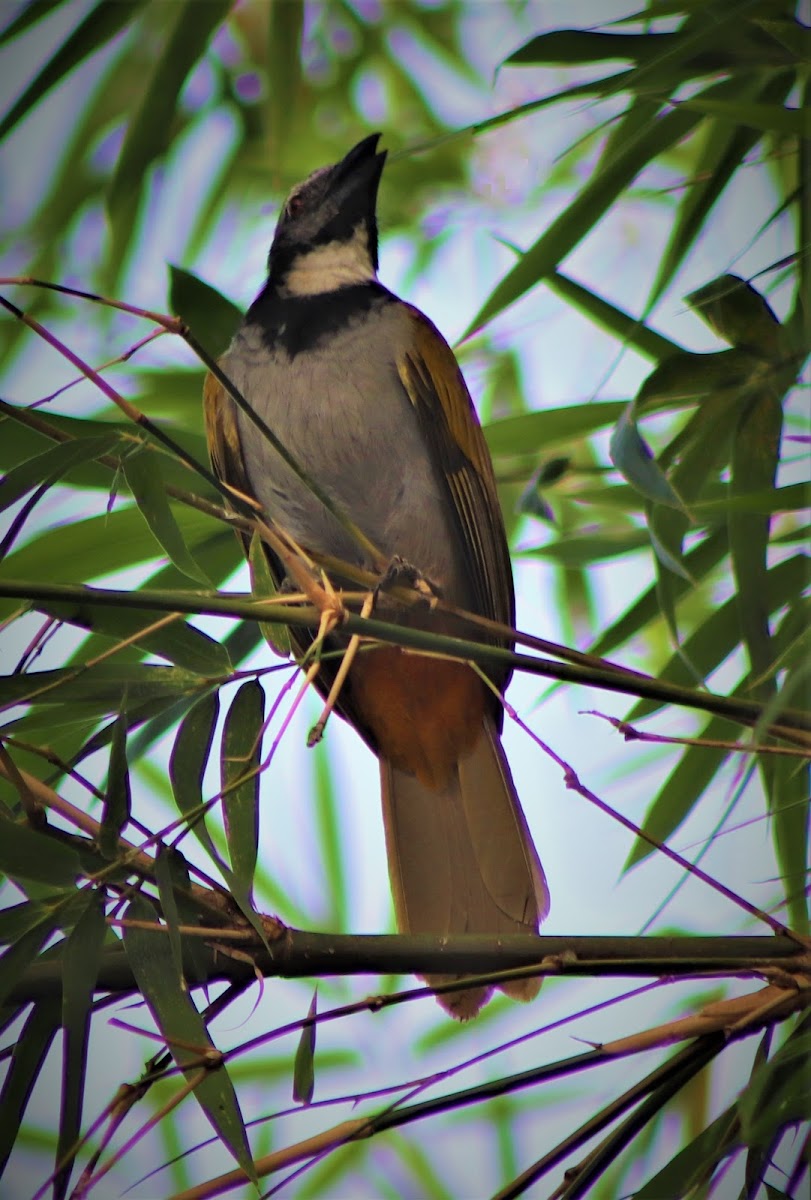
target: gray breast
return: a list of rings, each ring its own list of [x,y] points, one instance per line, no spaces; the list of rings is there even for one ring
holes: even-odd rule
[[[398,376],[396,362],[409,331],[406,311],[393,305],[364,316],[292,360],[283,349],[269,349],[258,327],[246,325],[237,335],[222,365],[249,403],[298,462],[365,533],[387,559],[398,554],[441,587],[448,600],[466,604],[467,594],[448,497],[425,443],[412,406]],[[360,549],[266,441],[241,411],[237,418],[248,477],[267,514],[304,547],[368,566]]]

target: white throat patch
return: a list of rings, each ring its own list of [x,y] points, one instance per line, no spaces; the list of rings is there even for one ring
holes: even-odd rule
[[[285,288],[291,295],[311,295],[330,292],[341,287],[368,282],[377,278],[369,252],[367,232],[363,224],[358,224],[355,229],[352,238],[345,242],[333,242],[302,252],[295,260],[284,281]]]

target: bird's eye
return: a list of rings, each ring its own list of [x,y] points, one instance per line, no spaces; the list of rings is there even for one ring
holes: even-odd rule
[[[288,216],[295,217],[301,214],[305,206],[304,197],[300,194],[294,194],[288,199],[286,208]]]

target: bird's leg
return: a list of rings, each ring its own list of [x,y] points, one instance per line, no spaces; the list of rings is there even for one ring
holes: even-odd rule
[[[360,638],[359,634],[354,634],[350,639],[326,701],[320,717],[309,733],[307,740],[307,745],[310,749],[322,739],[327,721],[334,708],[343,685],[359,648]],[[370,592],[366,597],[360,613],[360,618],[367,618],[373,610],[375,592]]]
[[[409,586],[421,596],[424,602],[433,607],[441,595],[440,589],[428,581],[419,570],[400,556],[394,556],[373,590],[367,594],[359,616],[364,619],[369,617],[376,607],[381,592],[395,586]],[[334,708],[343,685],[357,653],[360,643],[360,635],[354,634],[350,639],[320,717],[310,731],[307,740],[308,747],[314,746],[322,739],[329,716]],[[322,627],[318,637],[322,640],[328,630],[323,630],[323,617],[322,613]]]

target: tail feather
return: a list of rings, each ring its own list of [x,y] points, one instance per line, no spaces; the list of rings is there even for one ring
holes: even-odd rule
[[[464,933],[497,934],[536,932],[550,905],[547,886],[496,730],[488,719],[472,752],[462,760],[444,788],[433,791],[414,777],[381,760],[383,808],[389,869],[398,926],[402,932],[446,934]],[[454,1016],[464,1020],[477,1013],[493,989],[482,988],[443,994],[438,1000]],[[540,983],[533,979],[504,984],[502,990],[516,998],[528,1000],[538,993]],[[433,976],[427,981],[434,984],[457,978]]]

